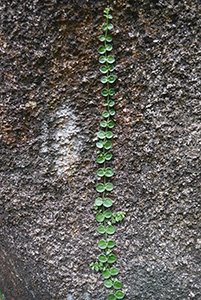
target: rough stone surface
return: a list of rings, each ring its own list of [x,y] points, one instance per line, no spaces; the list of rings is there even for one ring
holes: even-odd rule
[[[201,299],[200,175],[201,115],[201,60],[200,43],[201,7],[198,0],[138,0],[96,1],[88,0],[57,1],[1,0],[0,6],[1,28],[0,46],[1,52],[1,108],[0,219],[0,289],[5,295],[7,300],[47,300],[51,299],[68,300],[106,300],[107,294],[101,275],[91,271],[88,265],[100,254],[97,244],[100,237],[96,230],[97,226],[93,206],[96,195],[95,186],[98,180],[95,175],[97,170],[95,142],[104,101],[100,93],[101,88],[97,49],[99,45],[98,37],[101,33],[100,26],[103,21],[102,13],[107,1],[112,10],[114,28],[113,33],[113,54],[116,58],[115,73],[118,79],[114,85],[116,108],[113,148],[113,159],[110,165],[115,171],[113,182],[115,188],[111,195],[115,202],[114,209],[127,212],[127,217],[118,225],[114,236],[117,246],[114,251],[117,256],[116,266],[120,269],[119,280],[123,282],[123,290],[128,300],[146,299],[197,300]]]

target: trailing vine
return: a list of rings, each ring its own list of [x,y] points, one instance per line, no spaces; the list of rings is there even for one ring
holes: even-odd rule
[[[111,290],[108,296],[108,300],[124,299],[124,294],[121,290],[122,286],[121,282],[117,280],[116,276],[120,271],[112,265],[116,261],[116,257],[112,252],[113,247],[115,246],[115,242],[108,237],[115,233],[114,224],[121,221],[125,216],[124,212],[113,213],[109,208],[111,208],[114,202],[106,195],[114,189],[113,184],[106,180],[114,175],[114,171],[109,167],[106,166],[107,162],[112,159],[112,154],[108,151],[112,146],[111,138],[113,137],[113,133],[109,130],[114,127],[114,123],[111,117],[115,115],[115,110],[113,109],[115,102],[109,98],[115,94],[115,90],[109,86],[114,83],[117,78],[110,73],[114,70],[113,62],[115,62],[115,58],[111,55],[108,54],[113,48],[111,44],[113,38],[107,32],[113,29],[113,24],[109,23],[109,20],[113,18],[109,12],[109,8],[104,9],[104,15],[106,18],[106,23],[100,27],[104,31],[104,35],[99,36],[99,40],[104,43],[98,49],[98,53],[101,54],[99,61],[102,65],[100,68],[100,72],[105,75],[101,78],[101,82],[107,86],[101,90],[101,94],[105,97],[106,101],[104,105],[106,109],[102,114],[103,119],[100,124],[103,129],[96,134],[100,140],[96,143],[98,149],[98,155],[96,159],[97,162],[103,166],[97,170],[97,175],[102,178],[103,182],[96,185],[96,191],[102,195],[95,200],[94,208],[97,210],[96,219],[97,223],[102,223],[97,229],[100,234],[104,234],[104,238],[99,241],[98,246],[105,253],[100,254],[97,261],[90,264],[92,270],[101,271],[104,279],[104,285]]]

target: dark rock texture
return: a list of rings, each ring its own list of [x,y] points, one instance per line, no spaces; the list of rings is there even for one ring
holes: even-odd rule
[[[200,204],[201,94],[201,57],[200,44],[201,6],[199,0],[120,0],[114,1],[74,0],[70,1],[44,0],[0,0],[1,94],[0,110],[1,114],[0,213],[0,289],[5,295],[7,300],[47,300],[51,299],[68,300],[106,300],[107,294],[101,275],[92,272],[88,266],[99,254],[97,243],[100,237],[96,230],[97,226],[93,204],[97,195],[95,189],[98,179],[95,175],[97,170],[95,142],[104,101],[100,93],[101,87],[97,48],[100,44],[98,37],[101,33],[100,26],[103,21],[103,11],[108,3],[112,10],[114,28],[113,33],[113,54],[116,59],[115,75],[119,78],[114,85],[116,108],[113,148],[113,159],[110,165],[115,171],[113,182],[115,189],[110,195],[115,201],[114,209],[128,212],[126,218],[116,228],[115,238],[117,245],[115,252],[120,273],[118,277],[123,283],[123,290],[126,294],[125,300],[143,299],[150,300],[175,299],[182,300],[201,300],[201,265]]]

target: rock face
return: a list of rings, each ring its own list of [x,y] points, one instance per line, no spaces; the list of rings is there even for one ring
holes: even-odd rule
[[[0,219],[0,288],[8,300],[47,300],[51,299],[68,300],[106,300],[107,291],[103,284],[102,276],[91,271],[88,265],[100,254],[97,245],[99,238],[93,205],[96,195],[95,186],[98,180],[95,174],[97,170],[95,143],[104,101],[100,93],[101,87],[97,48],[101,44],[98,40],[106,1],[82,0],[57,1],[1,0],[1,87],[1,108]],[[115,171],[113,182],[115,188],[111,195],[115,202],[115,209],[126,212],[127,216],[116,228],[115,236],[117,261],[116,265],[120,270],[118,277],[123,283],[123,290],[128,300],[140,299],[153,300],[169,299],[196,300],[201,299],[200,267],[201,263],[200,208],[200,185],[201,103],[200,99],[201,77],[200,27],[201,7],[198,0],[140,0],[124,1],[108,1],[113,17],[113,54],[116,58],[115,73],[118,79],[114,84],[116,109],[113,145],[113,159],[110,165]]]

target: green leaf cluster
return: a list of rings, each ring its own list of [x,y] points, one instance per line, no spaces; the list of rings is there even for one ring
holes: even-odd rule
[[[108,55],[104,56],[101,56],[99,59],[99,61],[102,65],[102,63],[113,64],[115,62],[115,58],[111,55],[106,56]]]
[[[101,27],[104,33],[104,34],[99,37],[99,41],[103,44],[98,47],[98,53],[101,55],[98,61],[102,64],[100,67],[100,71],[103,75],[101,78],[101,82],[105,85],[100,94],[105,98],[106,102],[103,105],[105,109],[102,113],[103,120],[100,122],[101,129],[97,134],[98,140],[96,143],[97,149],[98,147],[96,162],[101,165],[97,172],[97,176],[103,181],[96,185],[96,191],[101,195],[95,200],[94,207],[97,212],[95,217],[97,222],[100,224],[97,229],[98,233],[103,234],[105,238],[101,238],[98,242],[98,248],[104,251],[98,257],[98,261],[90,264],[91,269],[97,271],[102,271],[102,275],[104,279],[104,284],[106,288],[113,289],[113,292],[108,294],[108,300],[123,299],[124,294],[121,290],[123,284],[117,280],[115,276],[119,274],[119,270],[112,265],[116,262],[116,255],[112,252],[115,245],[114,240],[108,237],[111,236],[115,233],[115,229],[114,224],[121,221],[125,216],[125,212],[119,212],[115,213],[108,209],[113,207],[113,200],[106,195],[114,189],[113,183],[107,181],[108,179],[112,180],[114,173],[113,169],[106,166],[106,163],[111,160],[112,154],[108,150],[112,148],[112,140],[113,134],[111,130],[115,125],[112,118],[115,114],[115,110],[113,108],[115,104],[114,100],[110,98],[115,95],[115,91],[113,87],[110,86],[116,82],[116,76],[111,74],[115,69],[114,65],[115,59],[113,55],[108,53],[113,50],[113,46],[110,44],[113,39],[108,33],[108,31],[112,30],[114,26],[108,21],[112,19],[112,17],[109,13],[110,9],[106,8],[104,11],[104,15],[106,18],[106,22]]]
[[[98,273],[99,269],[100,271],[104,270],[104,268],[103,263],[95,262],[94,264],[93,262],[88,266],[90,266],[92,270],[96,270]]]
[[[5,296],[3,295],[1,291],[0,292],[0,298],[1,300],[5,300]]]
[[[122,221],[126,214],[125,212],[116,212],[118,213],[113,213],[111,217],[111,219],[112,223],[116,223]]]

